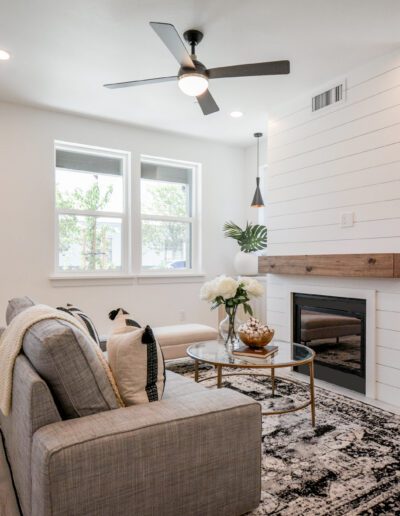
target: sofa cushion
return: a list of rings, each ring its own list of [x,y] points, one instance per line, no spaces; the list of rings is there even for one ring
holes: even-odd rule
[[[35,304],[29,297],[25,296],[23,297],[19,297],[11,299],[8,303],[6,311],[6,322],[8,326],[12,320],[21,312],[27,308],[33,306]]]
[[[218,337],[218,331],[212,327],[201,324],[182,324],[180,325],[163,326],[153,329],[156,337],[162,347],[172,346],[182,344],[187,344],[217,339]]]
[[[120,310],[114,320],[113,331],[107,343],[107,351],[109,363],[123,401],[127,406],[161,400],[165,384],[165,366],[161,349],[154,336],[153,332],[149,326],[144,329],[130,324],[127,315]]]
[[[181,375],[171,371],[167,370],[166,373],[166,382],[164,394],[162,399],[174,399],[178,398],[182,396],[191,395],[205,390],[205,387],[200,384],[195,382],[192,378],[187,378]]]
[[[118,398],[118,390],[113,388],[113,380],[111,372],[98,347],[88,335],[68,322],[55,319],[48,319],[36,323],[25,333],[23,344],[24,353],[37,372],[49,387],[62,418],[66,419],[84,416],[120,407],[122,403]],[[7,309],[8,321],[12,320],[15,316],[34,304],[29,298],[12,299]]]

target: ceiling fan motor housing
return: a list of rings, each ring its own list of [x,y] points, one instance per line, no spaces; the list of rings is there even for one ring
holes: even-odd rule
[[[204,77],[208,79],[207,69],[206,69],[205,65],[196,59],[192,59],[193,62],[195,66],[195,68],[181,67],[179,70],[178,74],[178,78],[179,78],[185,75],[199,75]]]
[[[186,30],[183,35],[186,42],[188,42],[191,48],[191,57],[195,68],[181,67],[178,73],[178,79],[186,75],[195,75],[203,77],[208,80],[208,75],[204,64],[197,60],[195,53],[195,49],[197,45],[201,42],[203,38],[203,34],[201,31],[194,29]]]

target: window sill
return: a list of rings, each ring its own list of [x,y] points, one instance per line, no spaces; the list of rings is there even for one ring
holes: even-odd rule
[[[169,273],[161,272],[156,272],[152,273],[140,273],[136,275],[136,279],[138,284],[151,284],[174,283],[198,283],[204,281],[205,273],[203,272],[198,273],[192,272],[173,272]]]
[[[69,287],[92,286],[126,285],[145,284],[198,283],[204,281],[205,273],[196,273],[192,272],[186,273],[168,273],[157,272],[153,273],[125,274],[102,275],[100,274],[86,274],[68,275],[56,274],[48,277],[53,287]]]

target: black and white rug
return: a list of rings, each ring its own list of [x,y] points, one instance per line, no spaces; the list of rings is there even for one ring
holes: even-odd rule
[[[289,414],[263,417],[263,448],[262,497],[260,505],[251,515],[302,515],[323,516],[382,515],[391,516],[400,515],[400,417],[346,397],[321,388],[316,388],[316,405],[317,423],[316,428],[312,429],[309,408]],[[304,388],[277,379],[277,395],[271,400],[270,382],[268,378],[244,376],[224,377],[224,385],[248,395],[261,403],[264,410],[287,407],[305,400]],[[193,365],[189,362],[174,362],[166,365],[169,369],[186,376],[193,376]],[[202,366],[201,377],[214,375],[216,371],[212,367]],[[216,380],[210,380],[202,385],[212,385]]]

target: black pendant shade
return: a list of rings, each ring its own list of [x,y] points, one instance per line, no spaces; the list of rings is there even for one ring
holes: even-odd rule
[[[257,139],[257,167],[256,188],[255,192],[251,205],[253,207],[261,208],[260,207],[265,207],[261,192],[260,188],[259,165],[259,138],[262,137],[262,133],[254,133],[254,137],[258,138]]]
[[[258,176],[256,179],[256,188],[251,205],[253,207],[262,207],[265,205],[264,204],[261,192],[259,185],[260,181],[260,179]]]

